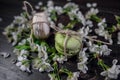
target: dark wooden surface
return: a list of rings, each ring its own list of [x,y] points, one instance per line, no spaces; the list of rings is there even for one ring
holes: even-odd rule
[[[1,55],[0,58],[0,80],[49,80],[49,78],[48,78],[46,73],[40,73],[36,70],[33,70],[33,74],[28,74],[24,72],[21,72],[13,63],[12,65],[12,60],[16,58],[16,57],[13,53],[12,51],[13,47],[8,42],[6,38],[2,33],[5,27],[12,22],[13,18],[13,16],[18,15],[19,15],[22,10],[22,5],[23,7],[22,1],[24,0],[0,0],[0,17],[4,18],[3,19],[2,23],[1,21],[0,24],[0,52],[2,51],[3,53],[3,51],[7,52],[11,54],[11,57],[6,59],[4,59]],[[99,8],[101,12],[103,12],[105,13],[101,15],[104,15],[106,17],[108,17],[108,21],[111,23],[114,22],[113,17],[109,17],[111,16],[115,15],[113,14],[120,15],[120,2],[119,0],[74,0],[75,2],[81,6],[82,10],[86,9],[85,5],[87,1],[88,2],[95,2],[97,1],[98,5]],[[110,62],[108,59],[108,63],[111,63],[111,60],[115,58],[117,58],[119,61],[120,64],[120,45],[112,45],[114,46],[110,46],[113,50],[110,57],[109,56]],[[55,4],[60,5],[64,4],[67,2],[64,0],[54,0],[55,2]],[[28,0],[30,1],[32,5],[34,5],[40,0]],[[115,39],[117,35],[115,35],[114,38]],[[71,68],[75,66],[73,64]],[[119,80],[120,80],[120,75],[118,79]],[[45,2],[43,3],[47,3],[43,0],[41,0]]]

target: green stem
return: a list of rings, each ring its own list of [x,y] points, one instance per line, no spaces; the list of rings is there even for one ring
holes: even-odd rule
[[[104,62],[102,59],[98,59],[98,65],[100,65],[101,66],[103,70],[107,70],[109,68]]]
[[[91,15],[90,19],[97,22],[101,22],[103,20],[100,18],[96,15]]]
[[[61,80],[59,74],[58,66],[57,62],[54,62],[53,66],[54,68],[54,74],[56,74],[56,78],[59,80]]]

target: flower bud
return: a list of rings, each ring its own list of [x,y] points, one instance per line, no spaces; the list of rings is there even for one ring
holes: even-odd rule
[[[36,13],[33,17],[32,23],[33,25],[33,33],[36,38],[44,39],[48,37],[50,32],[50,28],[48,23],[47,16],[45,12],[40,12],[42,13]]]

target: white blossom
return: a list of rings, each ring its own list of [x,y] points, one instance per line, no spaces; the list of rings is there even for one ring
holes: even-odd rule
[[[29,53],[29,52],[25,50],[17,51],[17,49],[13,52],[19,52],[17,53],[18,55],[17,59],[18,57],[18,62],[16,63],[16,67],[17,65],[20,69],[20,70],[28,72],[31,72],[29,68],[30,68],[30,65],[27,58]],[[22,62],[24,62],[25,61],[24,65]]]
[[[48,8],[49,7],[54,6],[54,2],[51,0],[49,0],[47,3]]]
[[[98,6],[97,5],[97,3],[87,3],[86,6],[89,8]]]
[[[76,15],[77,15],[77,19],[80,21],[81,21],[82,24],[85,25],[86,21],[84,16],[81,11],[78,11]]]
[[[54,74],[48,74],[48,75],[50,79],[51,80],[57,80],[56,77],[56,75]]]
[[[47,10],[49,17],[50,15],[50,13],[56,9],[52,6],[48,8]]]
[[[78,80],[79,74],[81,73],[77,72],[74,72],[73,71],[72,76],[68,76],[67,79],[68,80]]]
[[[17,61],[16,66],[20,67],[22,64],[22,62],[18,62]]]
[[[70,20],[74,20],[75,15],[77,17],[76,15],[78,10],[79,9],[75,9],[71,10],[69,13],[68,11],[68,15],[70,19]]]
[[[97,3],[93,3],[92,6],[95,7],[97,6]]]
[[[59,26],[62,30],[64,26],[62,23],[58,23],[58,28]]]
[[[41,72],[45,71],[48,72],[53,71],[53,69],[49,63],[43,62],[39,70]]]
[[[41,72],[45,71],[48,72],[52,71],[53,69],[50,64],[45,61],[48,59],[48,53],[46,51],[46,47],[45,46],[41,46],[37,45],[38,51],[38,59],[35,59],[33,63],[33,67],[36,69],[37,69]]]
[[[63,64],[65,60],[66,61],[67,61],[67,57],[63,56],[54,55],[56,56],[53,57],[53,61],[58,61],[58,62]]]
[[[27,61],[29,60],[25,59],[23,60],[27,62],[24,64],[23,65],[22,61],[18,61],[16,64],[17,67],[19,67],[21,71],[31,72],[30,69],[30,65]]]
[[[89,32],[91,32],[90,28],[88,26],[85,28],[86,27],[82,27],[79,31],[80,35],[83,37],[87,36]]]
[[[116,65],[118,61],[117,59],[114,59],[112,63],[113,63],[112,67],[108,69],[105,71],[101,72],[101,75],[106,77],[106,80],[111,79],[117,79],[120,72],[120,65]]]
[[[110,53],[112,50],[107,47],[109,46],[105,45],[101,45],[99,46],[95,44],[93,44],[90,40],[87,44],[88,48],[89,46],[89,51],[95,53],[96,53],[102,56],[103,55],[107,56],[111,54]]]
[[[99,10],[94,8],[90,8],[90,9],[86,14],[85,16],[87,20],[88,19],[92,16],[90,15],[96,15],[99,11]]]
[[[22,24],[27,21],[27,19],[21,16],[14,16],[14,20],[13,23],[21,25],[19,24]]]
[[[103,29],[105,29],[103,28],[107,26],[106,21],[106,19],[104,17],[101,21],[101,22],[98,23],[98,27],[101,27],[101,25]]]
[[[90,3],[87,3],[86,5],[89,9],[92,5]]]
[[[87,19],[86,24],[87,26],[92,27],[93,27],[93,25],[92,21],[88,20]]]
[[[63,13],[63,8],[59,6],[55,6],[55,10],[57,13],[59,15]]]
[[[13,40],[12,44],[13,46],[16,45],[16,44],[18,40],[18,35],[17,37],[18,33],[14,32],[12,32],[12,36]]]
[[[20,68],[20,70],[24,71],[31,72],[29,68],[29,66],[21,65]]]
[[[38,2],[38,5],[41,6],[44,4],[42,2]]]
[[[24,56],[18,56],[18,60],[21,61],[23,61],[24,60],[28,58],[26,56],[22,57]]]
[[[36,9],[40,9],[40,6],[36,5],[35,8]]]
[[[33,68],[36,69],[37,69],[41,72],[45,71],[48,72],[53,71],[53,69],[51,65],[45,61],[40,58],[36,59],[33,61]]]
[[[47,60],[48,58],[48,53],[46,51],[46,47],[44,46],[45,47],[37,45],[38,49],[38,57],[44,59],[42,60]]]
[[[69,7],[73,9],[77,9],[78,7],[79,6],[74,3],[70,2],[66,4],[65,4],[63,8],[68,8]]]
[[[79,61],[77,64],[78,69],[84,73],[86,73],[88,69],[87,64],[86,66],[88,58],[87,57],[85,52],[87,49],[88,48],[83,48],[83,51],[80,51],[79,56],[80,63]]]
[[[110,55],[110,53],[112,50],[107,47],[109,46],[105,45],[101,45],[100,47],[101,51],[100,50],[100,55],[106,55],[106,56]]]
[[[107,30],[105,30],[105,26],[106,28],[107,26],[105,18],[100,22],[98,23],[98,27],[99,28],[95,29],[95,33],[99,35],[100,36],[104,37],[105,39],[110,41],[112,43],[111,39],[111,35],[109,34]]]
[[[19,43],[18,44],[18,45],[22,45],[26,43],[26,39],[24,39]]]

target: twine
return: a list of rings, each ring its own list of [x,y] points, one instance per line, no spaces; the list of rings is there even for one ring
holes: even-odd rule
[[[23,3],[25,8],[25,10],[27,14],[27,15],[30,19],[30,15],[27,8],[27,4],[31,9],[33,13],[34,10],[33,7],[28,1],[24,1]]]

